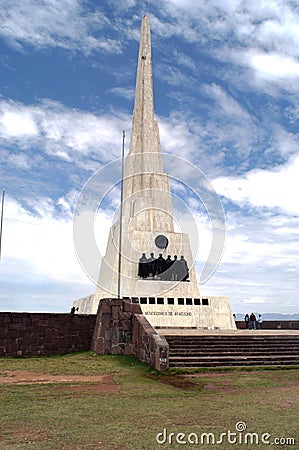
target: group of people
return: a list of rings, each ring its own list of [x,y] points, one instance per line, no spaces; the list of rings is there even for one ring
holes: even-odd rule
[[[158,258],[155,258],[154,253],[151,253],[149,259],[144,252],[141,257],[139,260],[138,273],[139,277],[144,279],[147,278],[155,278],[160,280],[169,281],[188,281],[189,275],[189,271],[187,262],[182,254],[179,260],[175,254],[172,260],[170,255],[165,259],[161,253],[160,253]]]
[[[246,314],[244,318],[245,325],[245,329],[262,329],[262,324],[263,320],[261,314],[258,315],[258,317],[257,319],[254,313],[251,313],[249,317],[249,314]]]

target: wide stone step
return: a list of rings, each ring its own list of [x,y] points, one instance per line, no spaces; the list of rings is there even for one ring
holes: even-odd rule
[[[239,365],[237,366],[250,365],[299,365],[299,360],[297,355],[264,355],[257,357],[253,355],[241,356],[229,356],[225,356],[209,357],[199,357],[201,358],[193,357],[169,357],[169,363],[170,367],[203,367],[224,366]]]
[[[257,347],[235,347],[207,347],[206,348],[200,347],[194,347],[190,348],[182,347],[169,347],[169,352],[176,354],[183,353],[181,354],[199,353],[208,354],[216,352],[224,353],[231,352],[244,352],[249,353],[253,352],[262,353],[288,353],[290,352],[299,354],[299,350],[298,347],[289,346],[287,347],[265,347],[261,346]]]
[[[177,336],[173,337],[169,336],[165,336],[166,339],[170,341],[177,342],[181,341],[188,342],[190,341],[213,342],[229,341],[244,342],[252,340],[256,341],[260,340],[261,341],[273,341],[280,342],[293,340],[298,342],[299,336],[255,336],[250,335],[246,336],[239,336],[241,337],[233,336],[215,336],[211,337],[193,336],[183,337],[185,336]]]
[[[284,344],[273,344],[269,343],[257,344],[247,343],[243,345],[226,344],[212,345],[202,345],[198,344],[194,345],[174,345],[171,343],[169,343],[169,349],[178,349],[189,350],[196,349],[205,351],[211,349],[222,349],[222,350],[235,348],[233,349],[258,349],[262,348],[273,349],[287,349],[291,348],[294,349],[299,350],[299,344],[290,344],[292,343]]]
[[[191,356],[220,355],[230,355],[228,354],[237,355],[249,355],[247,354],[255,355],[274,354],[272,355],[284,353],[285,354],[295,355],[298,356],[298,349],[274,349],[242,349],[244,350],[236,349],[227,349],[225,350],[219,349],[203,351],[196,349],[189,350],[175,349],[170,349],[169,354],[171,356],[187,356],[185,355]],[[282,350],[287,350],[283,352]]]
[[[192,368],[225,367],[260,366],[279,366],[277,367],[284,366],[298,366],[298,361],[290,360],[285,360],[281,361],[277,360],[270,360],[266,362],[261,360],[251,360],[237,361],[239,360],[223,361],[216,360],[214,361],[178,362],[170,362],[169,365],[170,368]]]
[[[225,348],[214,348],[204,349],[200,348],[184,349],[177,349],[169,348],[169,355],[189,355],[196,354],[209,355],[213,353],[221,354],[234,353],[256,354],[260,355],[261,354],[279,354],[277,353],[286,354],[293,354],[298,355],[299,353],[298,349],[290,347],[288,348],[242,348],[229,347]]]
[[[253,338],[249,337],[245,339],[240,339],[234,338],[230,339],[226,338],[204,339],[181,339],[183,338],[170,339],[167,335],[166,338],[168,342],[174,345],[178,345],[182,344],[187,345],[201,344],[206,345],[210,345],[212,344],[217,345],[223,343],[229,343],[239,345],[243,345],[246,343],[265,343],[277,344],[281,343],[286,344],[288,343],[299,344],[299,336],[297,339],[292,337],[292,338],[285,339],[277,338],[273,339],[267,338]]]
[[[268,341],[260,342],[253,342],[249,341],[241,343],[228,342],[210,343],[202,343],[198,342],[192,343],[175,343],[168,341],[170,347],[177,348],[181,347],[188,348],[194,348],[194,347],[198,348],[203,347],[201,348],[216,347],[258,347],[267,346],[272,348],[277,346],[286,347],[290,346],[299,348],[299,342],[283,342],[273,343]]]
[[[251,360],[259,360],[263,358],[267,360],[274,359],[290,359],[299,361],[298,355],[284,355],[278,354],[280,355],[261,355],[258,357],[254,355],[250,355],[240,356],[236,358],[235,355],[212,356],[202,356],[199,358],[192,356],[183,356],[169,357],[169,360],[177,360],[188,361],[203,360],[201,361],[210,360],[230,360],[234,359]]]
[[[178,340],[182,340],[186,341],[191,340],[201,340],[199,341],[207,340],[205,341],[212,340],[217,340],[222,341],[223,339],[232,340],[236,340],[241,341],[239,340],[258,339],[283,340],[287,340],[291,339],[298,340],[299,336],[298,334],[290,335],[292,334],[283,334],[279,335],[275,334],[261,334],[257,331],[253,331],[245,335],[240,333],[240,335],[236,334],[231,335],[225,334],[218,335],[214,334],[210,335],[182,334],[169,334],[165,335],[165,339]]]
[[[251,350],[260,349],[265,349],[269,350],[276,349],[283,349],[281,350],[286,351],[289,349],[297,350],[299,353],[299,347],[297,344],[279,345],[273,345],[268,344],[256,345],[249,344],[241,346],[229,345],[216,345],[218,346],[213,345],[207,346],[209,345],[201,346],[203,345],[184,346],[182,345],[178,346],[174,346],[170,343],[169,346],[170,350],[174,349],[179,350],[186,351],[190,350],[191,351],[194,349],[199,351],[220,350],[226,351],[224,350],[236,349],[240,350],[245,349]]]

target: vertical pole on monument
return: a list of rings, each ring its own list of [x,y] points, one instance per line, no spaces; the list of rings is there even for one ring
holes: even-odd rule
[[[5,189],[4,191],[3,189],[2,195],[2,199],[1,214],[0,231],[0,259],[1,261],[1,256],[2,242],[2,238],[3,222],[4,206]]]
[[[122,149],[121,166],[122,164],[121,173],[121,196],[120,207],[119,228],[119,242],[118,269],[118,291],[117,298],[120,299],[121,297],[121,263],[122,241],[122,226],[123,204],[123,188],[124,166],[124,160],[125,138],[125,130],[123,130],[123,135],[122,133],[123,138],[122,143]]]

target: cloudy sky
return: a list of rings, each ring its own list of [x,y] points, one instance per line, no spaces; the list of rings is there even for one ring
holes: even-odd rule
[[[159,123],[163,152],[184,158],[204,172],[221,198],[226,214],[226,243],[222,261],[214,275],[201,288],[202,294],[229,295],[234,312],[265,312],[298,313],[298,305],[299,141],[298,137],[299,89],[299,0],[242,0],[163,0],[157,1],[113,0],[3,0],[0,7],[0,60],[1,68],[0,91],[0,188],[6,190],[0,276],[0,310],[21,311],[68,311],[73,300],[94,292],[95,287],[81,268],[74,251],[72,234],[73,212],[79,192],[92,174],[120,156],[123,129],[130,133],[141,17],[147,13],[151,18],[155,112]],[[104,248],[113,208],[108,204],[101,212],[99,245]],[[198,271],[205,251],[205,219],[195,205],[193,215],[197,218],[203,244],[197,264]]]

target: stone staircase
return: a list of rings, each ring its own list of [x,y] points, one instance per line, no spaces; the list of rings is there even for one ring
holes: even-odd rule
[[[169,367],[208,367],[231,366],[249,366],[272,365],[278,366],[293,365],[299,365],[299,335],[242,335],[238,336],[234,335],[164,335],[169,345]]]

